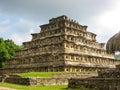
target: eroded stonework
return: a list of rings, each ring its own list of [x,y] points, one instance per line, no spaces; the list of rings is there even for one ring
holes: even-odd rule
[[[117,68],[113,70],[109,70],[102,72],[104,71],[100,72],[102,71],[99,72],[97,77],[93,77],[84,79],[80,78],[72,78],[68,80],[68,87],[71,88],[79,88],[84,87],[89,89],[100,90],[120,90],[120,65],[117,65]]]
[[[115,68],[115,65],[119,64],[120,62],[115,60],[114,58],[114,54],[112,53],[113,54],[106,53],[105,44],[103,43],[98,43],[96,40],[96,34],[92,33],[87,31],[87,26],[81,25],[77,22],[73,20],[68,19],[68,17],[64,15],[59,17],[50,19],[48,24],[45,24],[40,26],[41,30],[40,33],[36,33],[32,34],[32,40],[28,42],[25,42],[23,43],[24,49],[17,52],[15,58],[8,60],[7,64],[5,69],[1,69],[0,72],[1,73],[13,73],[20,72],[39,71],[59,71],[78,72],[96,72],[100,70],[103,70],[111,68]]]

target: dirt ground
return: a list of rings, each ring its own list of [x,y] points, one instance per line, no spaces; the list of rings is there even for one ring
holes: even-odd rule
[[[5,87],[1,87],[0,85],[0,90],[17,90],[15,89]]]

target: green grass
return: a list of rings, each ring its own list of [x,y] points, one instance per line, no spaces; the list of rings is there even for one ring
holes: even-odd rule
[[[18,74],[19,76],[26,77],[52,77],[53,74],[63,74],[64,73],[65,74],[69,72],[27,72],[29,73],[24,73]]]
[[[81,89],[79,88],[79,89],[71,89],[70,88],[68,89],[66,85],[55,85],[55,86],[22,86],[23,85],[9,84],[9,83],[0,83],[0,86],[3,86],[3,87],[9,87],[9,88],[13,88],[18,90],[90,90],[90,89],[81,88]],[[92,90],[92,89],[91,90]]]

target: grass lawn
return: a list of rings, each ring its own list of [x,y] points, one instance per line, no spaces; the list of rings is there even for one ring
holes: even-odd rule
[[[12,88],[19,90],[94,90],[92,89],[87,89],[83,88],[75,89],[68,88],[67,85],[60,85],[46,86],[26,86],[14,84],[6,83],[0,83],[0,86]],[[71,72],[29,72],[27,73],[22,73],[18,74],[19,76],[26,77],[52,77],[53,74],[67,74]]]
[[[24,73],[18,74],[19,76],[26,77],[52,77],[53,74],[66,74],[70,72],[27,72],[29,73]]]
[[[22,86],[23,85],[9,84],[9,83],[0,83],[0,86],[3,86],[3,87],[9,87],[9,88],[13,88],[18,90],[90,90],[90,89],[84,89],[84,88],[81,88],[81,89],[79,88],[79,89],[71,89],[70,88],[68,89],[66,85],[55,85],[55,86]],[[92,90],[92,89],[91,90]]]

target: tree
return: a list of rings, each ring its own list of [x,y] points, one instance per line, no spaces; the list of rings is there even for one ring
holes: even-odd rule
[[[19,50],[22,48],[20,46],[16,45],[13,41],[8,39],[9,40],[5,40],[2,38],[0,38],[0,68],[3,68],[4,67],[7,60],[9,60],[9,59],[14,57],[15,53],[15,51]]]
[[[17,51],[21,49],[21,47],[17,45],[11,40],[7,39],[9,40],[5,40],[5,48],[7,49],[9,56],[9,58],[13,58],[15,54],[15,51]]]
[[[5,59],[8,58],[8,53],[5,47],[5,44],[3,38],[0,38],[0,68],[5,64],[3,63],[7,60]]]

